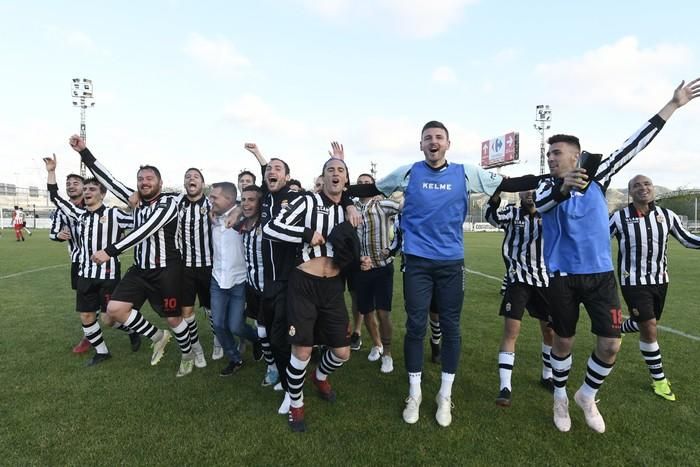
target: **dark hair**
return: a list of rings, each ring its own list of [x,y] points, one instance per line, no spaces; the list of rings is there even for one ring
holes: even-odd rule
[[[137,172],[137,174],[142,171],[145,170],[150,170],[154,172],[158,178],[158,179],[162,179],[160,171],[154,166],[150,165],[142,165]]]
[[[107,189],[97,178],[93,177],[89,177],[84,180],[84,185],[93,185],[98,186],[100,191],[103,195],[107,193]]]
[[[204,180],[204,178],[202,173],[200,169],[192,167],[190,168],[188,168],[185,172],[185,174],[190,171],[196,171],[200,176],[203,182]]]
[[[570,144],[576,147],[579,152],[581,148],[579,139],[575,136],[563,134],[557,134],[549,137],[547,141],[549,145],[557,143],[565,143]]]
[[[228,182],[218,182],[212,184],[212,188],[220,188],[222,192],[229,196],[235,202],[237,195],[237,190],[235,184]]]
[[[294,185],[296,185],[302,188],[302,185],[300,181],[296,179],[291,179],[287,182],[287,186]]]
[[[242,189],[242,192],[255,192],[259,194],[261,196],[263,195],[263,191],[262,188],[254,184],[251,184]]]
[[[74,173],[71,173],[67,175],[66,180],[67,181],[71,179],[76,179],[83,183],[85,182],[85,178],[79,175]]]
[[[372,183],[376,183],[376,181],[374,177],[370,174],[366,173],[363,173],[358,176],[358,181],[359,179],[359,178],[365,176],[365,177],[369,177],[372,181]]]
[[[250,171],[246,170],[242,170],[238,175],[237,180],[240,182],[241,177],[245,176],[243,175],[248,175],[252,177],[254,185],[256,182],[257,178],[255,174],[254,174]]]
[[[349,172],[347,165],[343,159],[335,158],[332,157],[325,162],[323,166],[321,177],[323,177],[323,175],[328,164],[333,161],[338,161],[342,162],[345,168],[346,172],[347,180],[345,186],[349,186],[350,175]]]
[[[421,139],[424,132],[428,129],[432,128],[436,128],[444,130],[448,139],[449,139],[449,133],[447,129],[444,124],[438,121],[428,121],[423,127],[421,131]]]
[[[290,171],[289,165],[283,160],[279,158],[273,157],[268,162],[268,163],[276,160],[277,161],[282,162],[285,168],[285,175],[289,175]]]

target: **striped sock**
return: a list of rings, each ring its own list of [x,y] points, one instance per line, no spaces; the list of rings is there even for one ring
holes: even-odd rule
[[[272,354],[271,347],[270,339],[267,335],[266,328],[261,325],[257,325],[257,333],[262,347],[264,360],[267,365],[269,366],[274,364],[274,358]]]
[[[543,342],[541,345],[542,359],[543,366],[542,369],[542,379],[552,379],[552,367],[550,357],[551,350],[551,346],[548,345]]]
[[[316,370],[316,378],[320,381],[325,381],[329,375],[341,367],[346,360],[342,360],[335,355],[329,348],[324,353],[318,366]]]
[[[639,344],[640,350],[653,380],[657,381],[665,379],[665,375],[663,371],[662,359],[658,342],[648,343],[640,341]]]
[[[500,385],[500,389],[506,388],[511,391],[511,379],[513,367],[514,366],[515,354],[514,352],[499,352],[498,357],[498,362]]]
[[[439,319],[437,320],[429,319],[430,326],[431,332],[431,343],[435,344],[439,344],[442,336],[441,329]]]
[[[603,362],[593,351],[588,361],[586,375],[584,383],[581,387],[581,390],[586,397],[594,398],[606,378],[612,370],[614,363],[610,364]]]
[[[190,341],[193,346],[195,346],[199,343],[198,332],[198,328],[196,316],[194,313],[193,315],[187,318],[184,318],[185,323],[186,322],[189,329],[190,337]]]
[[[287,369],[287,379],[288,391],[291,401],[290,405],[294,408],[298,408],[303,406],[303,390],[304,380],[306,373],[306,368],[310,360],[302,361],[292,354]]]
[[[134,331],[125,326],[124,324],[116,321],[114,321],[111,326],[114,329],[122,331],[127,333],[128,334],[134,334]]]
[[[629,318],[625,320],[624,321],[621,327],[621,332],[624,333],[635,333],[640,331],[639,326],[637,322]]]
[[[557,398],[567,398],[566,386],[572,364],[572,358],[571,353],[561,358],[552,352],[550,352],[550,361],[552,368],[552,375],[554,386],[554,396]]]
[[[189,327],[186,321],[182,320],[177,326],[171,328],[174,334],[179,346],[183,356],[189,354],[192,349],[191,340],[189,331]]]
[[[96,319],[95,321],[91,323],[86,325],[84,324],[82,325],[84,334],[90,343],[96,350],[97,354],[105,354],[109,353],[108,349],[104,341],[101,329],[99,324]]]
[[[130,315],[123,325],[139,334],[155,341],[159,339],[161,334],[157,328],[144,317],[138,310],[132,309]]]

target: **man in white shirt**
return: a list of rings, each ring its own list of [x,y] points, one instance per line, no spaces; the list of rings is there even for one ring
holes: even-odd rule
[[[258,348],[259,344],[256,330],[245,322],[245,300],[246,270],[242,235],[236,231],[226,227],[227,216],[236,206],[236,186],[229,182],[213,183],[209,197],[211,204],[212,219],[213,259],[211,290],[211,308],[216,336],[221,344],[225,354],[229,359],[229,364],[220,372],[220,376],[230,376],[241,368],[243,362],[234,336],[247,339]]]

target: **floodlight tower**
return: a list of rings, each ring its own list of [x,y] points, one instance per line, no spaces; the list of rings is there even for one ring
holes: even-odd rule
[[[80,135],[83,140],[86,141],[86,109],[94,107],[95,103],[94,101],[92,81],[90,79],[80,78],[74,78],[72,81],[72,103],[74,107],[79,107],[81,111]],[[80,169],[80,175],[85,177],[86,173],[85,165],[81,162]]]
[[[545,131],[551,128],[550,124],[552,111],[549,105],[536,105],[536,114],[534,127],[540,134],[540,173],[541,175],[545,173]]]

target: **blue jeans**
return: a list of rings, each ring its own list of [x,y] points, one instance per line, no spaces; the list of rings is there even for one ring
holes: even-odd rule
[[[443,372],[456,374],[461,348],[460,319],[464,296],[464,269],[463,260],[433,260],[406,254],[404,281],[404,296],[407,319],[404,343],[405,364],[408,372],[422,372],[424,353],[423,341],[425,336],[430,305],[434,290],[442,335],[441,363]]]
[[[211,296],[211,311],[214,324],[214,331],[227,357],[233,362],[241,361],[241,356],[234,336],[247,339],[255,343],[258,339],[256,330],[245,322],[245,282],[236,285],[228,289],[220,288],[216,279],[212,277],[210,290]]]

